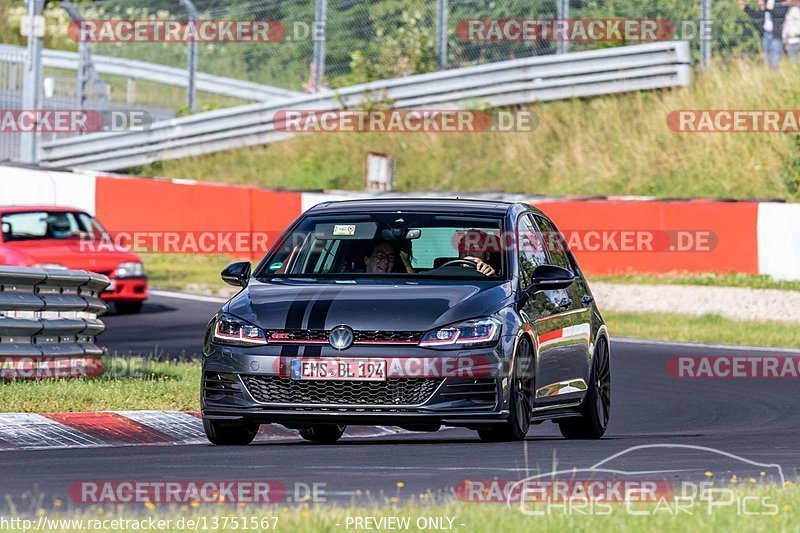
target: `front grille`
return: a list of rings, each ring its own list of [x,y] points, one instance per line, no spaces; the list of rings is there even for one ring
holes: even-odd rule
[[[355,343],[403,343],[416,344],[421,340],[422,333],[414,331],[374,331],[360,330],[355,333]]]
[[[203,389],[206,400],[218,400],[241,393],[242,387],[235,374],[211,372],[205,372],[203,379]]]
[[[354,344],[418,344],[422,336],[422,332],[412,331],[387,331],[359,330],[355,332]],[[271,330],[266,332],[268,342],[273,344],[290,343],[328,343],[329,330],[290,329],[288,330]]]
[[[291,343],[316,342],[320,343],[324,342],[328,342],[328,332],[325,330],[308,330],[296,329],[294,330],[280,330],[268,331],[266,334],[268,342],[278,344],[284,342]]]
[[[470,380],[449,380],[440,394],[441,399],[449,401],[462,400],[468,400],[477,403],[495,405],[497,394],[497,388],[495,379],[474,379]]]
[[[426,402],[436,390],[442,380],[438,379],[389,379],[385,381],[296,381],[273,376],[242,375],[248,390],[255,400],[262,403],[312,404],[359,405],[379,405],[383,406],[416,405]]]

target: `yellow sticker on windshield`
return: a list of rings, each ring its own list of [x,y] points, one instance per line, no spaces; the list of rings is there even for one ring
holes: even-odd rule
[[[355,235],[356,228],[356,224],[350,224],[338,225],[339,224],[333,226],[333,236],[351,236]]]

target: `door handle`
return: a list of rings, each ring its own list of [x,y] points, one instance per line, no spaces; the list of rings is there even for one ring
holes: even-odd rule
[[[587,294],[582,297],[582,302],[587,305],[593,302],[594,300],[593,296]]]

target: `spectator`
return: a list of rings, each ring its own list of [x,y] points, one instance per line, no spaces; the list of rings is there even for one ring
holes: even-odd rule
[[[800,62],[800,0],[791,0],[788,2],[789,8],[783,25],[782,38],[788,56],[794,62]]]
[[[783,46],[782,39],[783,22],[789,7],[784,3],[779,3],[774,0],[759,0],[759,7],[757,10],[752,8],[746,4],[745,0],[739,0],[739,7],[755,20],[761,24],[762,42],[767,63],[770,68],[775,69],[779,68]]]

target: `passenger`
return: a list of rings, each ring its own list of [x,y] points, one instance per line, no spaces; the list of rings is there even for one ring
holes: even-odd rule
[[[371,274],[383,274],[396,272],[394,266],[398,259],[398,248],[397,244],[387,241],[379,241],[375,243],[370,255],[364,257],[365,272]],[[402,258],[406,272],[413,273],[413,269],[409,270],[410,266],[410,262]]]

